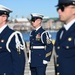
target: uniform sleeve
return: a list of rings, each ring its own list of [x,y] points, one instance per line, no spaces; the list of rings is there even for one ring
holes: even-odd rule
[[[50,34],[46,33],[44,33],[41,38],[42,38],[42,42],[45,46],[45,56],[44,60],[49,61],[50,61],[51,56],[53,47],[51,36]]]
[[[12,64],[13,68],[13,75],[24,75],[25,65],[25,56],[24,49],[20,49],[16,48],[15,35],[11,40],[11,41],[9,45],[9,47],[11,51],[10,54],[11,52],[11,57],[13,65]],[[22,46],[22,43],[23,45],[21,37],[18,35],[18,38]]]

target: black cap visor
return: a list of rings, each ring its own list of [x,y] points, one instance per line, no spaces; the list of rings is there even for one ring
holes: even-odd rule
[[[54,7],[58,7],[63,5],[67,6],[71,5],[75,5],[75,2],[70,2],[66,3],[60,3]]]
[[[5,15],[9,16],[9,13],[5,11],[0,11],[0,17],[1,15]]]
[[[41,17],[32,17],[31,21],[34,22],[35,22],[35,20],[39,19],[43,20],[42,19]]]

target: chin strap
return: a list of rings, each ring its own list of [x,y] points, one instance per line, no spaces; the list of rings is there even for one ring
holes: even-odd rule
[[[10,48],[9,50],[9,45],[13,37],[15,36],[15,39],[16,47],[19,53],[21,51],[19,50],[24,50],[25,49],[25,45],[22,35],[19,31],[16,31],[12,33],[8,39],[7,44],[6,42],[6,47],[9,52],[11,52]],[[18,34],[20,35],[22,41],[22,45],[19,39]]]

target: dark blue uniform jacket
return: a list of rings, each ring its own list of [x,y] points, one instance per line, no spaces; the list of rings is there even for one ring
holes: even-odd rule
[[[15,37],[12,38],[10,44],[9,43],[9,47],[11,51],[11,52],[8,51],[6,47],[6,44],[9,37],[14,31],[10,29],[9,29],[8,25],[2,32],[0,35],[0,75],[24,75],[25,59],[24,51],[22,50],[21,49],[21,54],[18,53],[15,45]],[[21,38],[19,36],[19,38],[21,42]]]
[[[60,75],[75,75],[75,23],[69,28],[68,32],[67,30],[63,38],[61,39],[59,38],[63,28],[59,30],[59,32],[57,34],[55,46],[55,48],[57,55],[57,60],[56,69],[56,73]]]
[[[45,34],[44,34],[42,38],[44,42],[43,44],[41,40],[41,35],[45,30],[41,27],[39,30],[35,31],[34,30],[31,32],[30,39],[30,43],[31,57],[31,65],[32,67],[41,66],[43,65],[43,60],[50,61],[51,54],[53,46],[52,42],[48,43],[47,44],[47,39],[45,38],[47,38]],[[38,49],[33,49],[33,46],[44,46],[46,48],[40,49],[36,48]]]

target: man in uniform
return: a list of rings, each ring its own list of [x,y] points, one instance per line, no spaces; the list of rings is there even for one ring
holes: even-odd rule
[[[51,60],[50,59],[51,55],[53,46],[51,38],[51,34],[50,36],[49,32],[45,31],[41,26],[41,21],[42,23],[43,16],[40,14],[38,14],[34,13],[30,15],[31,17],[30,21],[32,25],[32,26],[36,29],[32,31],[30,35],[30,49],[29,56],[30,54],[29,59],[30,66],[31,74],[32,75],[46,75],[45,71],[46,72],[47,63]]]
[[[25,61],[24,48],[24,44],[23,39],[21,33],[10,29],[7,25],[7,23],[9,15],[12,11],[8,8],[2,5],[0,5],[0,75],[24,75]]]
[[[58,2],[57,9],[59,16],[60,20],[64,23],[63,27],[58,31],[56,38],[55,48],[57,56],[55,71],[56,71],[56,75],[75,75],[75,0],[59,0]]]

